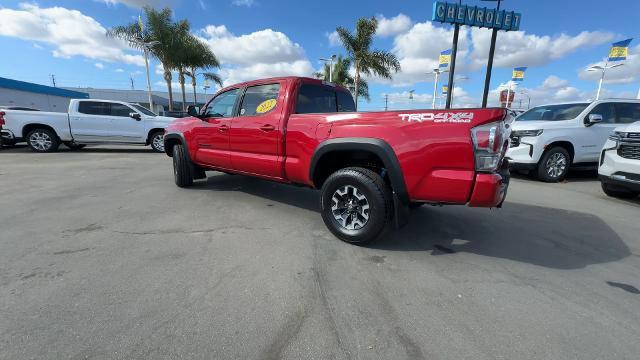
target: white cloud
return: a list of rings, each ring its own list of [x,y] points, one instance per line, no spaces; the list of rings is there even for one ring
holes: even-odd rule
[[[21,3],[18,10],[4,8],[0,8],[0,35],[33,41],[43,42],[54,46],[53,54],[55,57],[68,58],[75,56],[82,56],[87,58],[109,62],[120,62],[142,66],[145,64],[142,56],[125,53],[126,44],[122,41],[105,37],[106,29],[94,19],[81,13],[80,11],[67,9],[62,7],[41,8],[37,5]]]
[[[232,4],[236,6],[240,6],[251,7],[257,4],[258,3],[254,0],[233,0]]]
[[[383,37],[386,37],[398,34],[407,31],[411,27],[412,23],[411,19],[407,16],[401,13],[393,18],[386,18],[382,15],[377,15],[378,25],[376,35]]]
[[[104,64],[97,62],[99,63],[96,63],[94,64],[96,68],[101,69],[99,70],[103,70],[105,66],[104,65]]]
[[[120,68],[119,68],[114,71],[117,73],[124,73],[124,69]]]
[[[292,75],[309,76],[313,73],[313,67],[306,57],[303,48],[289,39],[284,33],[270,29],[266,29],[243,35],[236,36],[223,25],[219,26],[209,25],[201,31],[202,38],[216,54],[221,62],[222,66],[220,73],[227,84],[263,77]]]
[[[176,0],[97,0],[109,5],[124,4],[124,5],[136,8],[141,8],[144,6],[150,6],[154,8],[162,8],[162,7],[175,5]]]
[[[337,31],[334,31],[330,33],[325,33],[325,36],[328,38],[329,44],[331,47],[335,47],[340,45],[341,43],[341,41]]]
[[[575,36],[564,34],[552,37],[527,34],[523,31],[498,32],[496,51],[494,59],[494,66],[501,67],[530,66],[539,66],[564,57],[584,47],[596,45],[611,41],[615,35],[609,32],[593,31],[584,31]],[[477,68],[486,66],[490,44],[491,32],[485,29],[473,28],[471,34],[474,50],[472,57],[473,63]]]
[[[635,82],[640,76],[640,45],[639,45],[629,49],[629,54],[627,60],[622,62],[624,65],[616,68],[608,69],[605,74],[604,84],[625,84]],[[599,71],[591,72],[587,71],[588,68],[595,65],[604,66],[606,61],[604,58],[602,61],[589,64],[580,70],[578,75],[580,79],[597,82],[600,78],[601,74]]]
[[[35,49],[41,50],[45,49],[42,46],[36,43],[34,43],[32,44]]]
[[[550,75],[543,81],[542,86],[543,88],[550,89],[555,89],[567,86],[568,85],[568,81],[564,79],[562,79],[554,75]]]

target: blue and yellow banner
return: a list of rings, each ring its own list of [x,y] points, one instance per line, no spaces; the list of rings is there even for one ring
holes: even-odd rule
[[[444,95],[448,94],[448,86],[444,85],[442,87],[442,94]]]
[[[452,51],[453,50],[450,49],[443,51],[440,53],[439,60],[439,67],[440,69],[444,68],[448,68],[451,60],[451,53]]]
[[[626,40],[620,41],[612,44],[612,47],[610,51],[608,61],[619,61],[626,60],[628,55],[628,49],[629,45],[632,40],[632,38]]]
[[[527,68],[528,67],[518,67],[513,69],[512,77],[512,81],[522,81],[524,80],[525,72]]]

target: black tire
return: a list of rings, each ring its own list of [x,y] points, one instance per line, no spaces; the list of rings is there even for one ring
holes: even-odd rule
[[[321,190],[321,201],[322,217],[325,224],[334,235],[345,242],[353,244],[364,244],[378,238],[391,220],[393,212],[393,202],[390,188],[378,174],[368,169],[356,167],[349,167],[337,171],[330,175],[324,183]],[[335,215],[333,209],[334,205],[345,211],[336,210]],[[342,216],[343,222],[342,224],[335,216]],[[358,200],[359,196],[364,196],[364,200]],[[362,208],[368,204],[368,210]],[[338,194],[341,190],[344,194]],[[364,216],[368,216],[365,222]],[[345,199],[339,201],[335,199]],[[350,205],[346,204],[351,201]],[[358,224],[354,224],[357,220]],[[347,223],[346,227],[343,223]]]
[[[193,178],[192,165],[189,158],[187,157],[186,150],[182,144],[178,144],[173,147],[173,156],[174,178],[175,182],[178,187],[190,187],[193,183]]]
[[[64,145],[68,148],[72,150],[79,150],[83,149],[86,145],[87,144],[78,144],[74,142],[64,142]]]
[[[60,140],[55,132],[49,129],[43,128],[37,128],[32,130],[28,133],[26,137],[26,141],[29,147],[35,152],[53,152],[57,151],[60,145]]]
[[[149,143],[153,151],[160,153],[164,153],[165,152],[164,141],[164,131],[154,131],[149,137]]]
[[[571,163],[571,158],[569,152],[562,147],[556,146],[547,150],[543,155],[537,166],[537,170],[536,170],[538,179],[545,182],[558,182],[564,180],[569,170]]]
[[[631,191],[604,183],[601,183],[601,186],[604,193],[608,196],[623,199],[631,199],[637,197],[640,193]]]
[[[417,209],[425,205],[427,203],[416,202],[412,202],[409,204],[409,208],[412,209]]]

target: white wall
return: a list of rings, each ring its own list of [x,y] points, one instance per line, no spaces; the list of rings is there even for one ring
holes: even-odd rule
[[[69,103],[71,99],[69,98],[43,94],[22,91],[4,88],[0,88],[0,106],[20,106],[36,108],[42,111],[63,112],[67,112]]]

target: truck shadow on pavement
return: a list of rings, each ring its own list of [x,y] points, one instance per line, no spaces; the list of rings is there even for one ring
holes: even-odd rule
[[[425,251],[434,256],[451,256],[458,252],[474,253],[479,255],[507,259],[557,269],[579,269],[589,265],[617,261],[632,254],[622,239],[603,221],[597,216],[580,212],[507,202],[502,209],[477,209],[458,206],[433,207],[427,206],[412,211],[408,225],[401,229],[389,231],[381,238],[365,247],[390,251]],[[315,190],[290,186],[244,176],[217,175],[209,177],[206,182],[196,182],[192,189],[196,190],[241,192],[279,203],[320,213],[319,193]],[[323,222],[318,214],[318,222]]]

